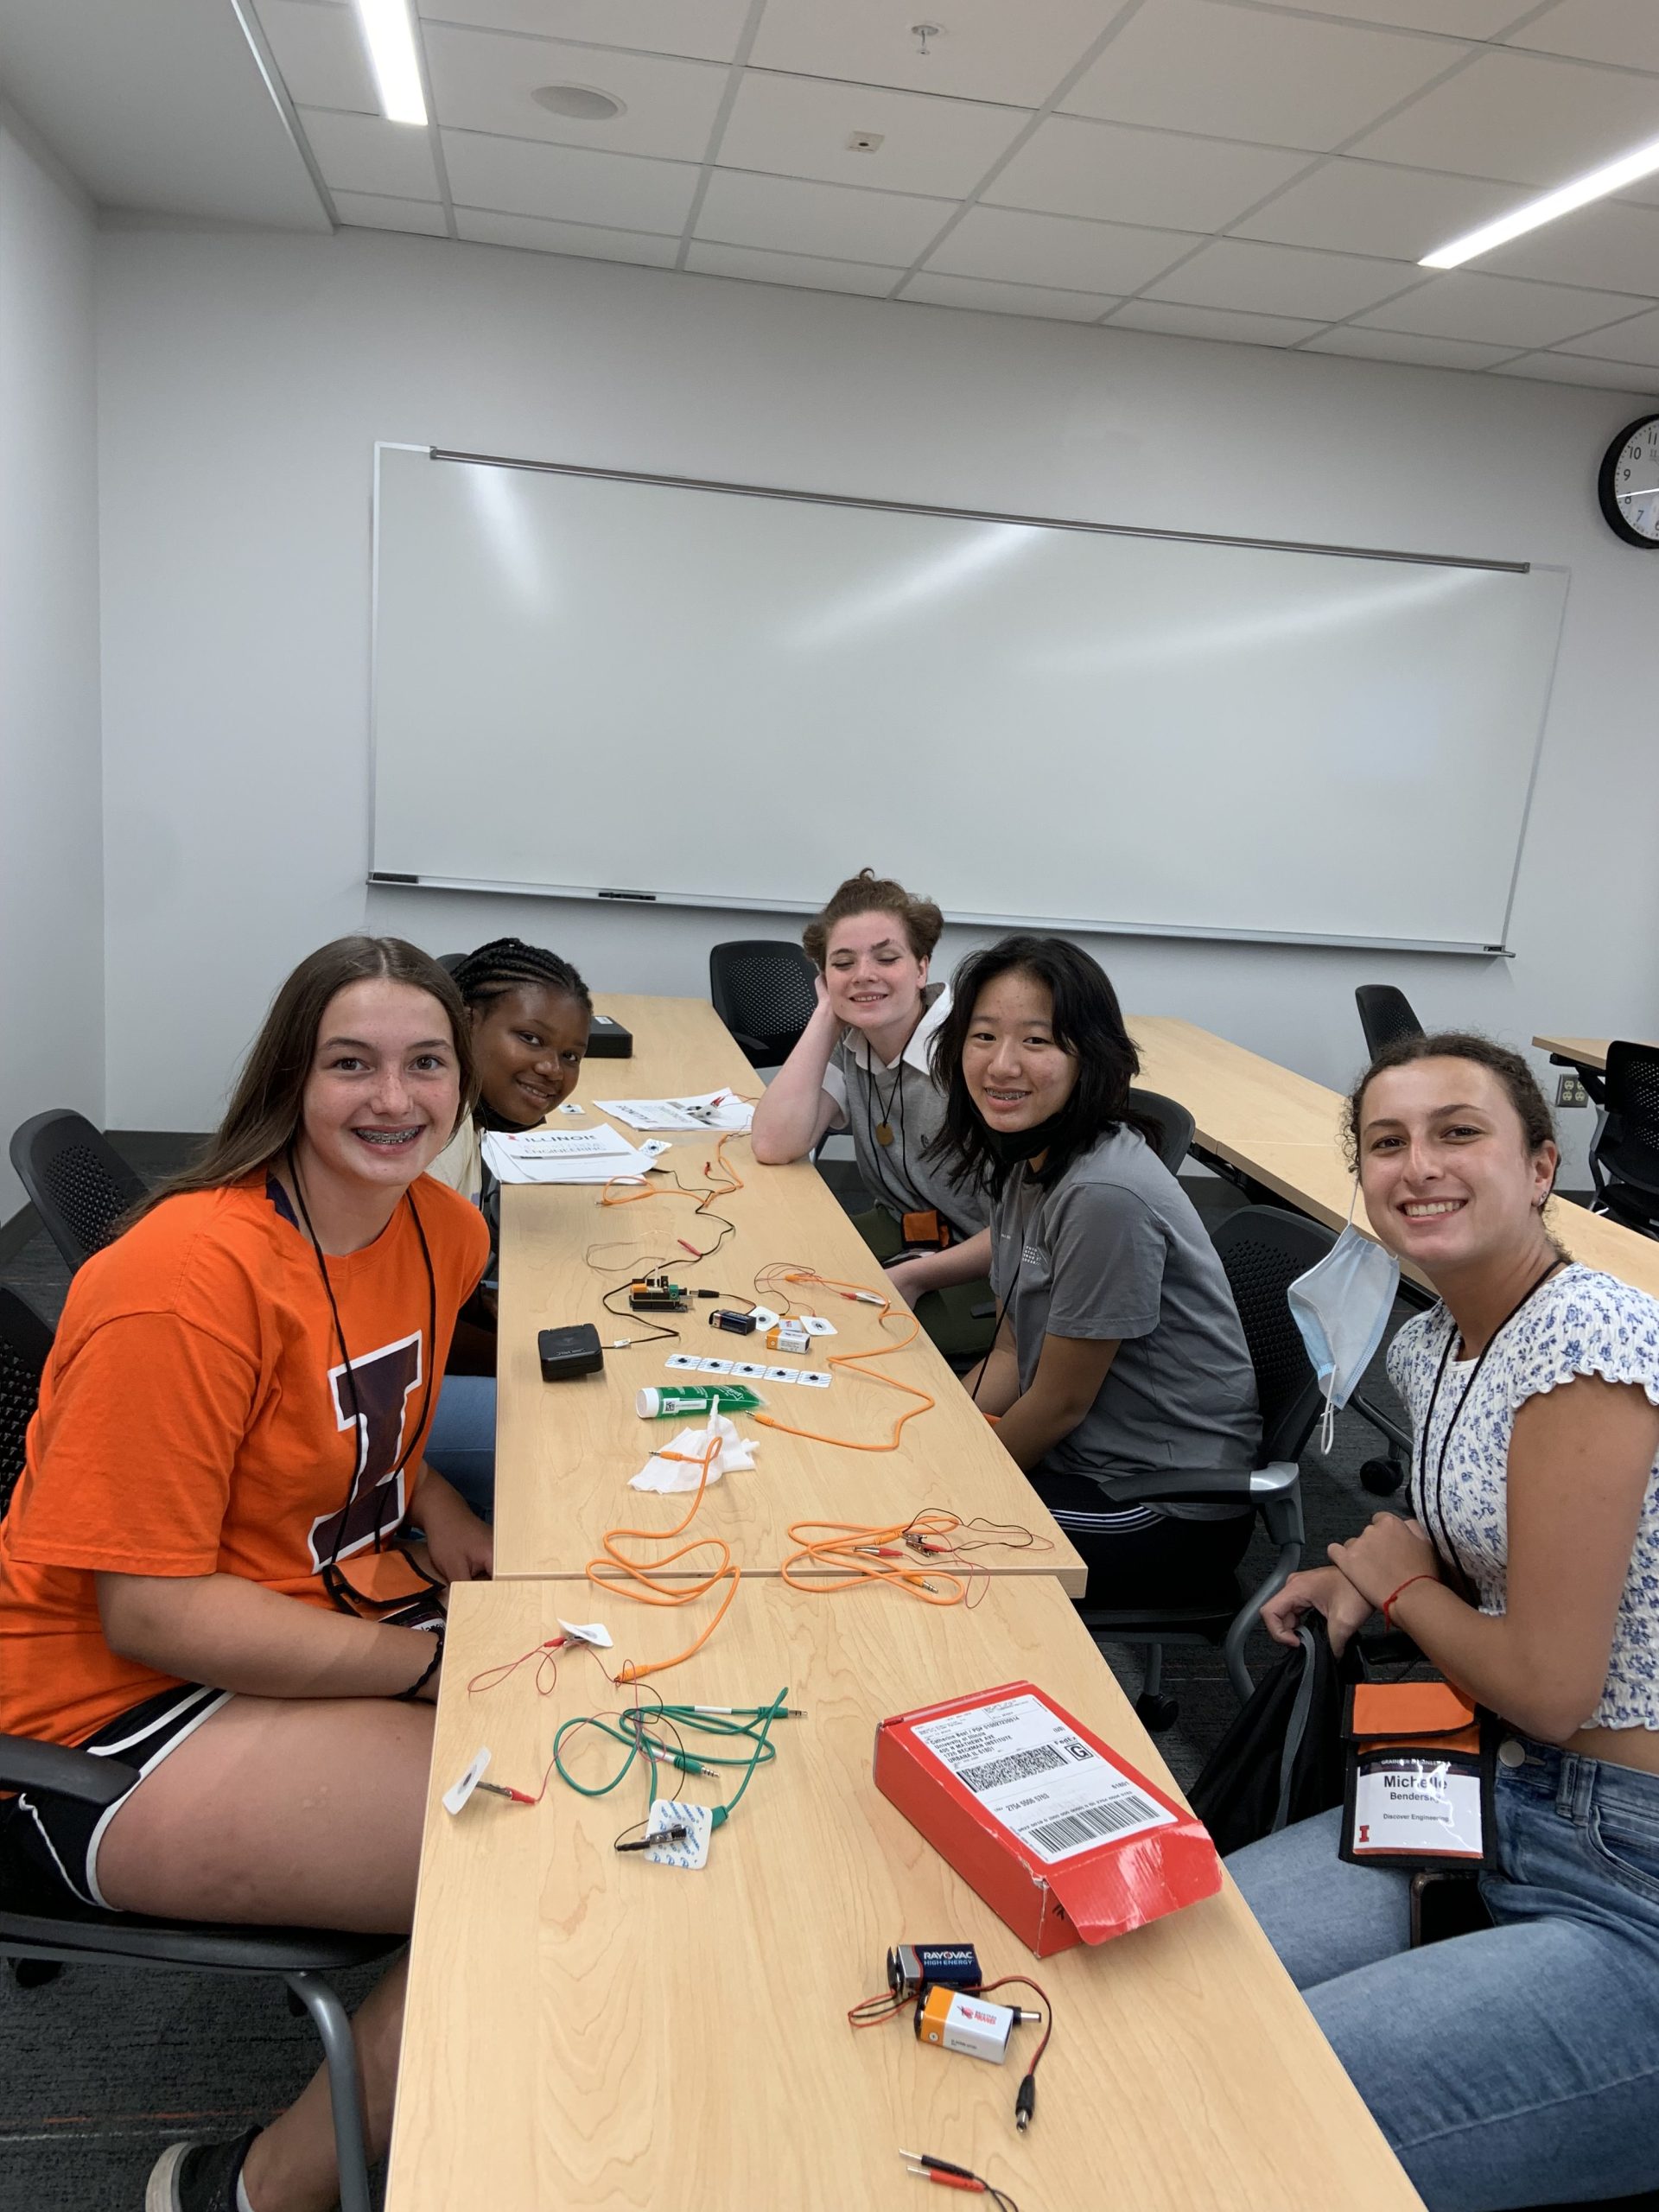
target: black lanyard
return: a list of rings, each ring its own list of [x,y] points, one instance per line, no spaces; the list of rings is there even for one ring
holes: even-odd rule
[[[375,1599],[357,1590],[339,1564],[339,1547],[360,1472],[366,1475],[367,1424],[364,1421],[355,1376],[323,1250],[309,1215],[291,1144],[286,1154],[286,1162],[304,1227],[316,1258],[331,1313],[353,1414],[353,1467],[329,1558],[321,1563],[319,1573],[326,1592],[339,1611],[360,1616],[364,1611],[385,1611],[410,1602],[407,1594],[390,1599]],[[426,1375],[420,1415],[395,1465],[377,1488],[383,1492],[402,1474],[426,1427],[432,1404],[435,1351],[435,1277],[428,1243],[411,1188],[404,1191],[422,1251],[429,1295],[429,1325],[423,1354]],[[412,1570],[432,1588],[442,1586],[404,1551]],[[378,1507],[372,1543],[377,1553],[384,1548],[382,1528]],[[358,1467],[359,1452],[365,1453],[365,1465]]]
[[[1444,1470],[1452,1433],[1489,1354],[1498,1338],[1564,1262],[1559,1257],[1552,1260],[1491,1332],[1476,1360],[1441,1438],[1435,1468],[1433,1516],[1439,1517],[1440,1534],[1437,1547],[1449,1564],[1461,1567],[1450,1537],[1443,1504]],[[1427,1468],[1428,1441],[1442,1384],[1459,1332],[1454,1318],[1452,1325],[1436,1374],[1427,1411],[1417,1437],[1416,1487],[1431,1541],[1435,1541],[1427,1493]]]
[[[901,1187],[897,1201],[901,1216],[916,1203],[908,1184],[907,1136],[907,1107],[904,1086],[905,1065],[901,1052],[893,1090],[882,1116],[882,1125],[893,1129],[892,1105],[896,1102],[898,1109],[898,1147]],[[867,1041],[864,1090],[868,1147],[877,1172],[880,1198],[890,1199],[895,1195],[887,1176],[887,1163],[892,1147],[880,1146],[875,1135],[874,1103],[880,1097],[874,1077],[875,1057]]]

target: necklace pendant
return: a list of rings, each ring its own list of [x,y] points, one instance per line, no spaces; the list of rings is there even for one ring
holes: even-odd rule
[[[893,1140],[893,1131],[889,1122],[884,1119],[876,1125],[874,1133],[878,1142],[884,1147],[890,1147]]]

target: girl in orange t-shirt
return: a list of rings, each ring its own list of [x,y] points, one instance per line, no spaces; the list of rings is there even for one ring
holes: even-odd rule
[[[465,1199],[423,1174],[472,1105],[470,1029],[455,987],[438,964],[402,940],[350,938],[302,962],[278,994],[207,1159],[152,1199],[138,1220],[74,1277],[29,1435],[26,1465],[0,1532],[0,1728],[121,1758],[140,1778],[111,1809],[96,1814],[28,1792],[0,1803],[0,1856],[12,1881],[111,1909],[160,1916],[403,1933],[410,1928],[442,1639],[442,1586],[491,1573],[490,1531],[421,1457],[457,1314],[486,1267],[488,1230]],[[233,2143],[170,2145],[151,2176],[147,2205],[183,2212],[325,2212],[338,2189],[327,2086],[321,2074],[276,2122]],[[387,2141],[403,1999],[401,1961],[360,2007],[354,2026],[372,2154]],[[398,1541],[411,1513],[425,1536],[427,1573]]]

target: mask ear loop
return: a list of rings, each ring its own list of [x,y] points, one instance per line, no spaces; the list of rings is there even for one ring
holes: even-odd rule
[[[1328,1456],[1333,1447],[1336,1410],[1334,1401],[1337,1371],[1333,1363],[1325,1392],[1324,1409],[1319,1429],[1319,1448],[1323,1455]],[[1359,1192],[1359,1181],[1357,1174],[1353,1183],[1344,1234],[1354,1228],[1354,1216]]]

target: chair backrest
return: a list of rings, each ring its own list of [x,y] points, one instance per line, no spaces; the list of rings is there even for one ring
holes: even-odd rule
[[[1659,1193],[1659,1047],[1617,1039],[1608,1046],[1605,1081],[1605,1118],[1593,1147],[1593,1164],[1608,1180],[1630,1185],[1646,1193]]]
[[[710,995],[715,1011],[753,1062],[760,1065],[775,1065],[785,1059],[810,1021],[816,1007],[816,968],[799,945],[790,941],[743,940],[715,944],[709,954]]]
[[[145,1184],[119,1156],[103,1135],[82,1116],[66,1109],[53,1109],[29,1118],[13,1135],[9,1149],[12,1165],[71,1272],[111,1240],[122,1216],[145,1194]]]
[[[1183,1106],[1167,1096],[1133,1086],[1128,1092],[1128,1102],[1134,1110],[1158,1127],[1159,1135],[1156,1148],[1163,1165],[1173,1173],[1176,1173],[1188,1154],[1196,1128],[1192,1115]]]
[[[1374,984],[1357,987],[1355,996],[1369,1053],[1374,1057],[1383,1046],[1399,1038],[1424,1034],[1423,1027],[1402,991],[1391,985]]]
[[[1255,1372],[1263,1432],[1262,1464],[1298,1459],[1323,1406],[1319,1386],[1287,1302],[1287,1286],[1326,1255],[1336,1241],[1333,1232],[1304,1217],[1269,1206],[1249,1206],[1227,1216],[1213,1234],[1240,1314]]]
[[[53,1341],[53,1332],[23,1298],[9,1288],[0,1287],[0,1518],[5,1513],[14,1485],[24,1465],[24,1436],[37,1404],[40,1382]]]

